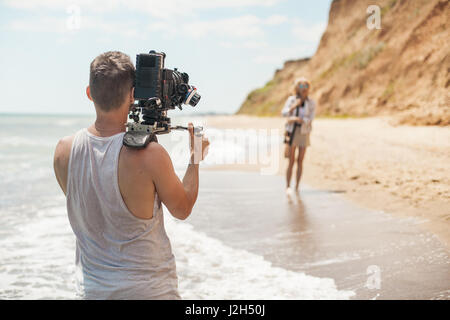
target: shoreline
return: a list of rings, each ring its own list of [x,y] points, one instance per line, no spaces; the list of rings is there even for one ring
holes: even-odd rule
[[[388,117],[356,118],[341,119],[316,118],[313,123],[313,130],[311,134],[311,144],[305,155],[301,182],[318,189],[339,193],[345,198],[363,207],[381,211],[405,218],[411,217],[417,218],[425,229],[435,234],[446,246],[450,245],[450,127],[391,125]],[[241,115],[208,116],[206,122],[207,126],[219,129],[278,129],[283,132],[285,119],[280,117],[264,118]],[[201,170],[219,170],[258,171],[263,167],[259,164],[222,164],[205,168]],[[287,160],[283,158],[281,149],[279,156],[278,175],[285,175]],[[292,186],[296,168],[294,167]]]

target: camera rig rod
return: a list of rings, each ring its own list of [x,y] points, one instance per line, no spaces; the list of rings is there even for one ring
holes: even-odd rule
[[[158,127],[156,122],[152,125],[144,125],[140,123],[130,122],[126,124],[128,129],[124,136],[123,141],[124,145],[134,148],[144,148],[152,139],[154,135],[168,133],[172,130],[188,130],[188,127],[182,126],[175,126],[166,128]],[[199,134],[203,131],[203,127],[197,125],[194,129],[194,134]]]
[[[172,130],[188,130],[188,127],[182,126],[178,126],[180,125],[169,128]],[[201,133],[203,131],[203,127],[201,126],[195,126],[194,129],[194,133]]]

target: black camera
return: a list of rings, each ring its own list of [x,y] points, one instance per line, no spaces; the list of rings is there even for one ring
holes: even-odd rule
[[[165,53],[159,53],[152,50],[147,54],[138,54],[136,60],[136,73],[134,87],[134,97],[136,102],[130,109],[129,118],[133,121],[127,123],[127,131],[124,136],[123,140],[123,144],[129,147],[138,148],[143,148],[153,139],[156,134],[161,134],[168,133],[174,129],[188,129],[184,126],[171,127],[170,118],[166,116],[168,110],[177,108],[182,109],[182,103],[195,107],[198,103],[201,97],[194,86],[189,85],[189,77],[187,73],[179,72],[176,68],[173,70],[164,68]],[[194,131],[201,131],[202,128],[197,127]]]

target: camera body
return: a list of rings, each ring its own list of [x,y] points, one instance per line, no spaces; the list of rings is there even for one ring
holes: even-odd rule
[[[173,70],[164,68],[165,53],[159,53],[152,50],[147,54],[138,54],[136,60],[136,73],[134,85],[134,97],[137,102],[130,109],[129,118],[133,121],[127,123],[127,130],[123,140],[123,144],[129,147],[136,148],[143,148],[150,142],[155,134],[160,134],[169,133],[171,129],[185,129],[181,127],[171,128],[170,119],[167,115],[168,110],[177,108],[182,109],[182,104],[186,104],[195,107],[199,101],[201,97],[194,86],[189,85],[189,77],[187,73],[179,72],[176,68]]]
[[[162,101],[158,108],[166,110],[173,109],[178,106],[180,109],[182,104],[189,104],[194,107],[198,102],[201,96],[196,92],[196,88],[188,84],[189,80],[188,74],[179,72],[176,68],[173,70],[164,68],[165,53],[158,53],[152,50],[147,54],[138,54],[136,60],[136,66],[135,89],[134,95],[136,100],[145,101],[151,98],[158,98]]]

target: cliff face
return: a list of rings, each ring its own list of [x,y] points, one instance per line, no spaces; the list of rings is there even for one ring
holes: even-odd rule
[[[300,76],[305,76],[312,81],[311,96],[318,102],[318,115],[357,116],[394,115],[399,123],[438,125],[450,125],[450,30],[449,26],[450,4],[449,0],[381,0],[375,2],[381,7],[381,29],[368,30],[366,23],[368,6],[375,3],[370,0],[334,0],[330,9],[328,26],[322,37],[316,53],[312,58],[286,62],[281,70],[277,70],[272,80],[267,83],[265,87],[252,91],[239,109],[239,114],[268,115],[279,115],[286,98],[290,95],[293,80]]]

